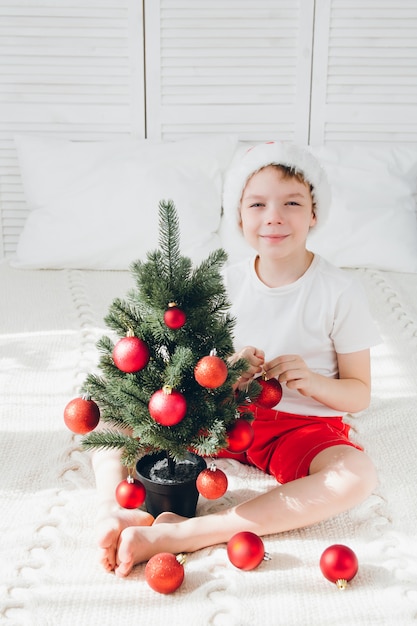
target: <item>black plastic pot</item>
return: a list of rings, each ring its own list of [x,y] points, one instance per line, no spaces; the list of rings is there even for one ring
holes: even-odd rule
[[[146,490],[145,506],[148,512],[155,517],[164,512],[169,511],[185,517],[194,517],[199,494],[196,485],[196,478],[201,471],[206,468],[206,461],[201,457],[193,453],[187,453],[185,460],[175,463],[175,473],[171,475],[166,454],[163,452],[145,456],[137,462],[136,471]]]

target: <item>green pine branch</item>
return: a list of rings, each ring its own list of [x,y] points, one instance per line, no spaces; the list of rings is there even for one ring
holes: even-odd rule
[[[125,299],[115,298],[104,321],[121,338],[131,331],[148,345],[150,356],[149,364],[139,372],[126,374],[115,366],[112,357],[115,341],[104,335],[98,342],[100,375],[89,373],[82,388],[99,404],[102,420],[112,426],[112,430],[88,433],[83,440],[85,447],[118,448],[122,450],[122,462],[129,466],[147,451],[165,450],[173,459],[183,458],[187,450],[192,449],[204,455],[214,454],[226,445],[226,430],[236,421],[238,403],[245,400],[244,394],[235,395],[233,385],[248,365],[244,360],[228,366],[227,381],[218,389],[206,389],[198,384],[194,377],[194,368],[198,360],[215,348],[218,356],[226,360],[233,352],[233,332],[235,321],[228,312],[230,307],[220,271],[228,257],[222,249],[212,252],[198,267],[193,267],[190,258],[181,256],[179,222],[174,204],[170,201],[159,203],[160,230],[159,249],[148,253],[145,261],[135,261],[131,267],[135,287],[129,291]],[[149,414],[148,403],[152,394],[167,384],[184,394],[187,404],[187,412],[182,421],[174,426],[167,427],[155,422]],[[173,330],[167,327],[163,315],[172,301],[186,313],[186,323],[182,328]],[[114,433],[113,427],[124,429],[122,434]],[[131,432],[131,436],[125,434],[126,428]]]

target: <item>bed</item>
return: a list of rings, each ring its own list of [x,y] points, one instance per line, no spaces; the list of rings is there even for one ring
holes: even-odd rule
[[[237,232],[221,211],[222,185],[226,169],[245,146],[232,135],[194,137],[174,142],[126,141],[85,144],[29,134],[15,137],[29,214],[14,255],[0,263],[1,304],[0,439],[1,461],[1,506],[0,622],[6,625],[31,626],[191,623],[219,626],[248,626],[253,624],[370,625],[413,624],[417,618],[416,464],[417,438],[417,224],[415,202],[417,182],[417,149],[410,145],[337,145],[313,147],[328,172],[333,192],[332,216],[320,238],[311,238],[310,247],[358,277],[364,286],[383,342],[372,350],[373,394],[371,406],[360,414],[347,416],[355,436],[376,463],[380,482],[374,492],[360,507],[309,528],[266,537],[263,542],[271,558],[249,573],[235,568],[229,561],[223,544],[187,555],[184,584],[170,596],[151,591],[144,578],[144,564],[136,567],[126,580],[104,572],[98,564],[94,535],[96,497],[89,455],[81,449],[80,438],[64,427],[63,408],[97,364],[96,342],[107,330],[102,320],[113,297],[124,296],[131,285],[129,263],[157,245],[157,201],[167,196],[175,201],[180,214],[183,251],[198,262],[213,248],[224,246],[232,263],[247,253]],[[197,515],[223,508],[274,486],[274,479],[231,459],[218,459],[218,466],[227,473],[230,488],[220,500],[199,499]],[[358,556],[359,572],[343,593],[322,576],[318,562],[324,549],[335,542],[350,546]]]

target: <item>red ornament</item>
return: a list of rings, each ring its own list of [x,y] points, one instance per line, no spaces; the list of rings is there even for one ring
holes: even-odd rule
[[[99,422],[100,418],[100,413],[99,408],[87,393],[84,396],[73,399],[67,404],[64,410],[64,421],[67,427],[76,434],[85,434],[93,430]]]
[[[239,532],[232,537],[227,544],[227,552],[229,559],[234,566],[240,569],[247,571],[254,569],[260,564],[262,560],[266,560],[270,557],[265,554],[264,544],[261,538],[257,535],[248,531],[242,531],[244,532]]]
[[[149,413],[156,422],[164,426],[172,426],[177,424],[184,418],[187,408],[186,398],[180,392],[173,390],[170,386],[166,385],[163,388],[155,392],[151,397],[148,404]]]
[[[228,441],[227,450],[233,453],[240,453],[247,450],[253,442],[254,436],[254,432],[250,422],[242,418],[238,418],[232,426],[227,429],[227,437]]]
[[[120,482],[116,488],[115,495],[117,501],[120,506],[127,509],[134,509],[139,507],[144,503],[146,494],[145,488],[141,482],[130,477]]]
[[[216,467],[214,463],[210,467],[201,471],[196,480],[197,491],[206,499],[217,499],[223,496],[227,490],[228,484],[228,480],[226,475],[223,471]]]
[[[186,319],[186,315],[174,302],[168,303],[168,308],[164,314],[164,321],[167,327],[174,330],[178,329],[184,326]]]
[[[201,358],[197,363],[194,370],[194,375],[197,382],[202,386],[209,389],[217,388],[224,384],[228,375],[228,369],[226,364],[220,357],[216,356],[216,351],[212,350],[209,355]]]
[[[182,554],[176,556],[170,553],[166,552],[154,555],[147,563],[145,569],[145,578],[149,586],[155,591],[164,594],[170,594],[180,587],[184,579],[184,570],[185,556]]]
[[[148,364],[150,357],[149,349],[146,343],[138,337],[128,335],[118,341],[114,347],[112,356],[114,363],[118,369],[126,373],[132,373],[140,371]]]
[[[255,405],[261,407],[259,408],[271,409],[279,403],[282,397],[282,386],[276,378],[267,379],[263,378],[258,378],[257,381],[260,384],[262,388],[260,393],[253,401]]]
[[[339,589],[345,589],[348,583],[356,574],[358,570],[358,560],[354,552],[347,546],[340,544],[334,544],[326,549],[322,554],[320,560],[320,568],[324,576],[330,581],[336,584]]]

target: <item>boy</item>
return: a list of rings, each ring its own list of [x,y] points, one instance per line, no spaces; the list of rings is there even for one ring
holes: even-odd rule
[[[226,268],[225,279],[233,314],[236,318],[234,359],[245,357],[251,366],[238,383],[244,387],[252,377],[265,373],[268,378],[277,377],[283,388],[283,398],[275,409],[255,409],[254,440],[244,460],[277,477],[278,485],[268,492],[215,514],[187,519],[165,512],[154,521],[142,511],[124,512],[114,508],[114,488],[121,478],[116,453],[95,453],[94,462],[99,492],[106,501],[99,539],[104,567],[120,576],[128,575],[133,566],[159,552],[189,552],[227,541],[238,531],[251,531],[261,536],[307,526],[329,518],[358,504],[371,493],[376,483],[375,467],[360,446],[349,440],[349,426],[343,422],[344,413],[364,410],[370,402],[370,347],[379,341],[361,289],[351,277],[307,249],[306,242],[310,228],[317,228],[324,222],[330,196],[327,180],[320,166],[311,154],[293,145],[271,142],[253,147],[230,170],[225,184],[224,209],[228,215],[234,215],[245,239],[256,252],[256,257]],[[109,482],[111,462],[113,473]]]

